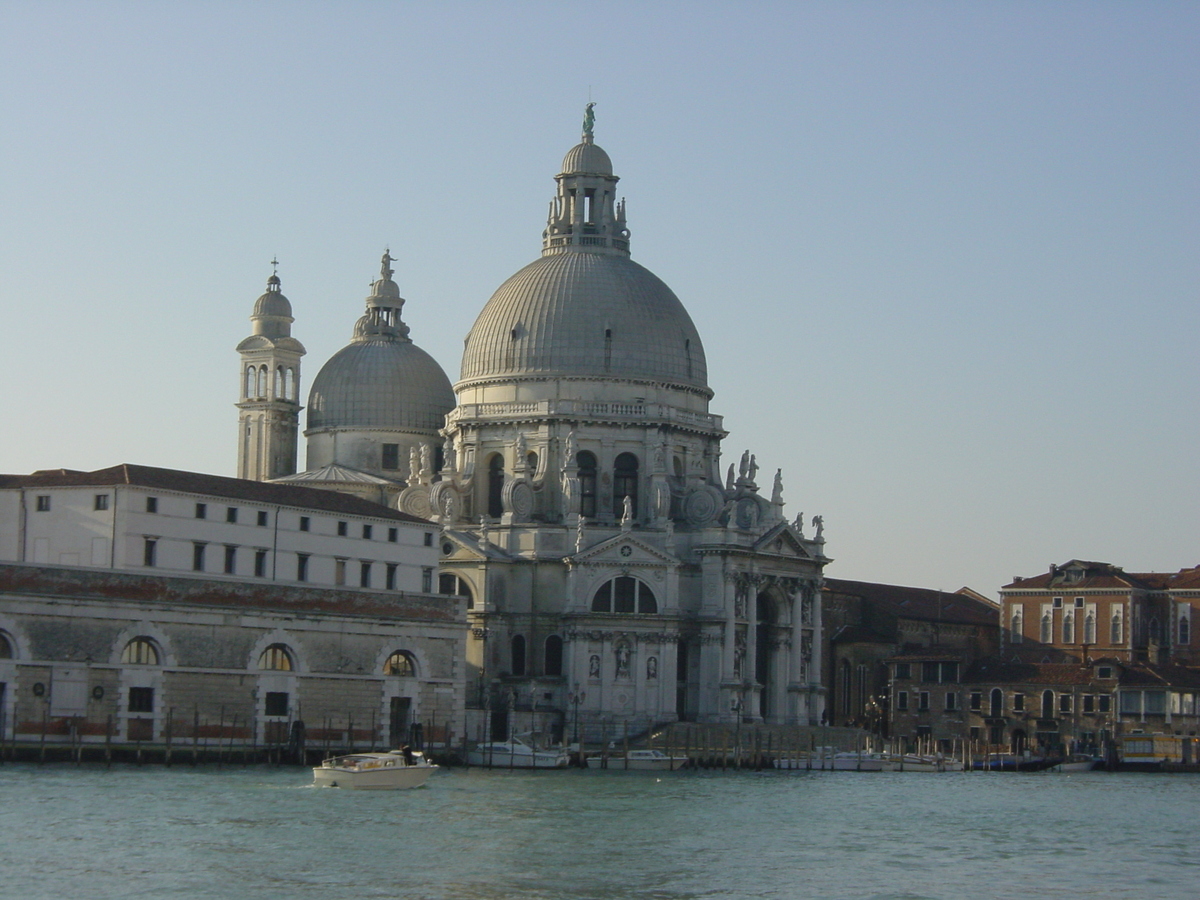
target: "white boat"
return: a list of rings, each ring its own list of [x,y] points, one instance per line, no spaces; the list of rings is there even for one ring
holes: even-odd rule
[[[782,758],[774,760],[774,768],[785,769],[876,772],[893,770],[894,762],[887,754],[872,752],[861,752],[851,751],[832,753],[823,753],[819,752],[790,758]]]
[[[382,753],[374,752],[351,754],[324,760],[321,765],[313,768],[314,786],[380,790],[414,788],[421,786],[438,767],[427,760],[422,753],[394,750]]]
[[[515,734],[510,740],[481,743],[467,753],[468,765],[498,768],[563,768],[569,764],[569,756],[565,748],[540,749]]]
[[[1071,773],[1091,771],[1102,761],[1100,758],[1091,756],[1084,754],[1075,754],[1049,769],[1052,772],[1065,773]]]
[[[670,756],[658,749],[635,749],[623,754],[592,756],[587,758],[588,768],[603,768],[619,770],[650,771],[665,771],[681,769],[688,765],[689,759],[685,756]]]
[[[960,772],[964,769],[962,761],[951,757],[946,757],[940,754],[889,754],[892,764],[892,771],[919,772]]]

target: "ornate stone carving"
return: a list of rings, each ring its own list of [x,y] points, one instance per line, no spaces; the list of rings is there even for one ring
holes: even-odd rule
[[[714,521],[721,509],[724,501],[719,492],[707,484],[692,489],[683,500],[683,515],[688,524],[694,527],[704,527]]]
[[[533,491],[527,481],[523,480],[512,479],[505,484],[502,493],[502,500],[505,509],[511,511],[515,522],[527,522],[531,518],[533,507]]]
[[[425,519],[433,518],[434,511],[430,503],[430,489],[428,485],[417,484],[406,488],[400,495],[398,502],[398,507],[402,512]]]

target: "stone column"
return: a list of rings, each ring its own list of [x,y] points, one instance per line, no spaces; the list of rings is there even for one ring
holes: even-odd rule
[[[791,594],[791,646],[789,656],[788,693],[789,697],[787,715],[790,722],[794,724],[806,724],[807,717],[804,708],[807,704],[801,699],[800,692],[805,689],[805,684],[801,680],[801,673],[804,669],[803,654],[803,588],[799,588]]]

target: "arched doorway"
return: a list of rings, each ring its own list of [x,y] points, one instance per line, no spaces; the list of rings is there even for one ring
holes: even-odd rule
[[[764,721],[773,713],[776,687],[773,676],[775,661],[778,607],[774,599],[767,594],[758,594],[756,601],[755,667],[754,679],[758,687],[758,707],[755,711]]]

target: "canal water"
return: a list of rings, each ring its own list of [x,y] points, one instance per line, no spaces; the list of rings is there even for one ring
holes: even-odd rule
[[[220,898],[224,900],[360,900],[383,897],[410,900],[789,898],[904,900],[1017,897],[1194,900],[1200,895],[1200,775],[726,772],[632,773],[592,771],[523,772],[442,769],[420,790],[375,793],[311,788],[308,770],[270,767],[121,767],[9,764],[0,766],[0,898]]]

